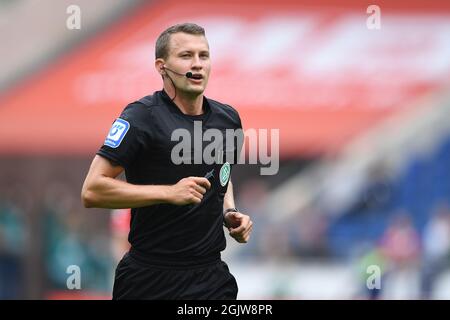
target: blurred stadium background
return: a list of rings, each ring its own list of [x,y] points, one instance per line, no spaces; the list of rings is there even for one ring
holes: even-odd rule
[[[276,176],[261,176],[257,165],[236,166],[233,176],[238,208],[251,215],[255,223],[252,242],[241,246],[229,238],[224,258],[240,284],[239,299],[450,299],[450,1],[386,1],[202,0],[182,1],[103,0],[0,0],[0,245],[0,299],[109,299],[115,265],[126,248],[127,210],[83,209],[80,199],[81,185],[95,152],[101,145],[113,120],[127,103],[161,88],[160,80],[153,67],[155,37],[169,25],[190,20],[205,27],[212,51],[213,69],[206,95],[233,105],[240,113],[245,128],[280,128],[280,170]],[[66,27],[67,7],[74,4],[81,8],[81,30],[70,30]],[[381,290],[367,290],[368,265],[378,265],[382,271]],[[81,290],[67,290],[67,266],[78,265],[81,269]],[[381,29],[369,30],[366,25],[370,3],[381,8]]]

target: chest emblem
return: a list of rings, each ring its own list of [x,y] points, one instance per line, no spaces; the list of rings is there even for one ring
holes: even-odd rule
[[[230,164],[227,162],[225,162],[222,166],[219,173],[219,178],[221,186],[225,186],[226,185],[228,181],[230,176],[231,170]]]

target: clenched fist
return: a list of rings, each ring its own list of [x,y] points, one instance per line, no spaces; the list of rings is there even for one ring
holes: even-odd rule
[[[234,238],[237,242],[242,243],[247,243],[249,240],[251,232],[252,232],[253,224],[249,216],[239,212],[228,212],[224,217],[226,225],[228,228],[230,236]]]
[[[196,204],[200,203],[203,197],[207,190],[211,188],[210,182],[206,178],[202,177],[188,177],[182,179],[174,185],[170,186],[169,189],[168,202],[172,204],[179,205]]]

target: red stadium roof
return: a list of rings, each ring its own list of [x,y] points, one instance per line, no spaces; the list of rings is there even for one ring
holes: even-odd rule
[[[367,16],[366,7],[356,0],[342,6],[339,1],[297,1],[281,0],[259,1],[209,1],[195,0],[190,2],[168,1],[150,3],[68,54],[43,71],[11,90],[0,99],[0,154],[93,154],[102,143],[114,118],[118,116],[126,104],[161,88],[161,80],[153,67],[155,39],[161,31],[171,24],[187,21],[196,22],[205,27],[212,51],[213,69],[206,96],[232,105],[239,110],[245,128],[280,128],[281,156],[314,155],[335,150],[363,131],[395,112],[402,110],[420,96],[438,88],[450,78],[450,5],[445,1],[426,2],[396,1],[392,4],[381,4],[381,30],[369,30],[366,25]]]

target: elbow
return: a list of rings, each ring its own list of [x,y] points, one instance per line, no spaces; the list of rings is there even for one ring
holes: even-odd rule
[[[81,199],[82,203],[85,208],[91,208],[96,207],[96,204],[95,195],[92,191],[85,189],[83,189],[81,195]]]

